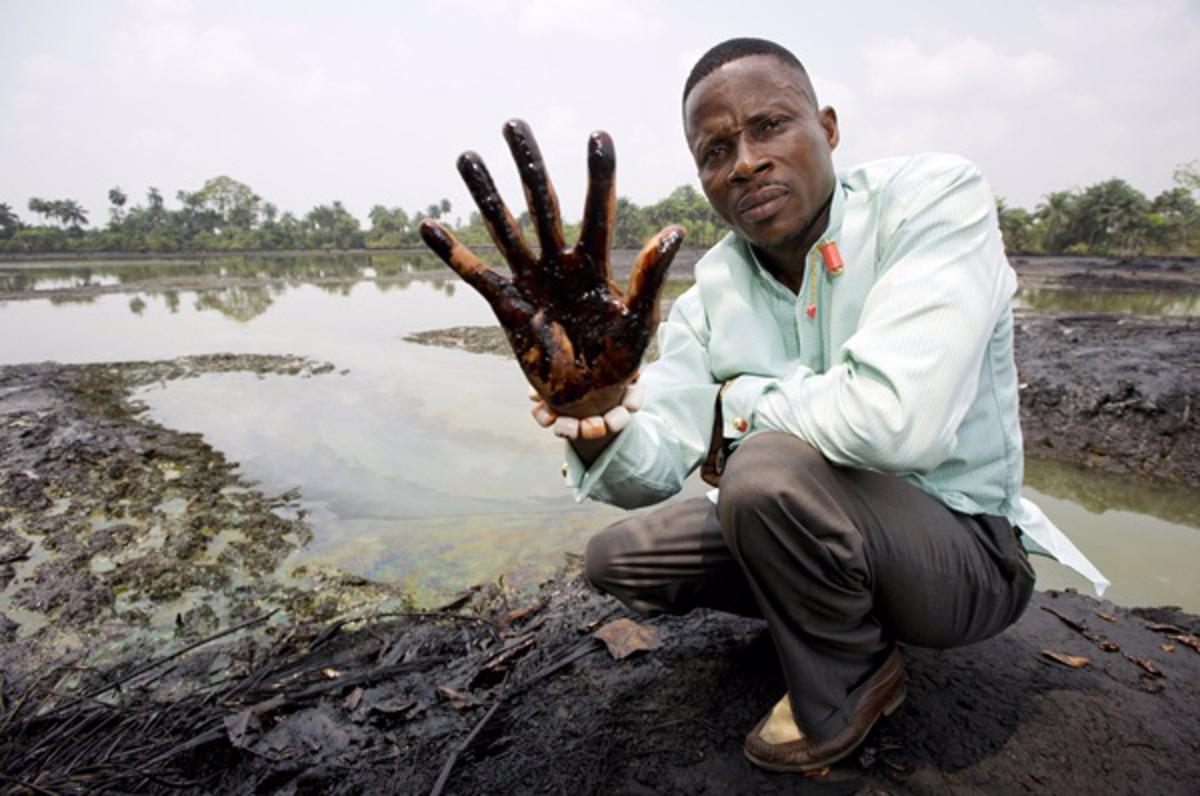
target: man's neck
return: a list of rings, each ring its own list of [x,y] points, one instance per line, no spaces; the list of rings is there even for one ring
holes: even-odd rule
[[[752,244],[756,255],[761,263],[776,279],[793,293],[798,293],[803,283],[808,253],[815,244],[819,242],[828,228],[832,205],[833,191],[817,215],[801,234],[770,247],[764,247]]]

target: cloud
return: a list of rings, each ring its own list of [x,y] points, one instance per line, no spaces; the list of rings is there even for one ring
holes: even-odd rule
[[[336,195],[360,213],[376,201],[413,207],[445,194],[466,214],[471,202],[452,171],[454,159],[464,148],[480,149],[510,197],[520,204],[520,186],[496,127],[513,114],[526,118],[537,132],[568,217],[577,215],[586,178],[584,140],[591,128],[606,128],[617,142],[621,193],[646,204],[695,175],[680,133],[678,98],[685,74],[708,45],[734,34],[767,35],[805,54],[821,101],[837,108],[843,129],[838,164],[942,148],[975,159],[1013,203],[1033,202],[1044,191],[1121,175],[1148,192],[1167,186],[1175,164],[1196,158],[1200,111],[1188,89],[1200,71],[1200,15],[1195,1],[1032,0],[1018,9],[990,7],[964,11],[944,0],[926,15],[883,11],[865,16],[842,3],[815,9],[781,0],[760,4],[752,20],[731,15],[728,5],[651,0],[456,0],[410,7],[374,0],[351,15],[329,4],[194,2],[190,0],[115,0],[104,5],[47,0],[0,13],[0,61],[10,79],[0,91],[0,167],[10,204],[32,195],[76,195],[96,212],[113,183],[139,195],[149,183],[172,193],[220,172],[234,175],[284,207],[300,211]],[[853,27],[854,38],[828,35]]]
[[[37,112],[53,110],[55,99],[70,91],[73,87],[81,84],[87,76],[78,67],[55,55],[47,53],[38,53],[23,58],[18,65],[6,99],[11,102],[14,114],[26,115]]]
[[[334,99],[363,97],[367,90],[360,80],[334,77],[321,65],[309,65],[299,68],[266,60],[257,52],[252,37],[245,31],[214,25],[204,25],[185,16],[174,16],[168,19],[152,18],[114,32],[108,40],[101,67],[115,84],[127,87],[127,91],[152,93],[157,97],[185,94],[190,92],[219,90],[242,95],[261,92],[267,96],[287,100],[299,105],[313,106]]]
[[[1089,49],[1110,45],[1124,48],[1150,37],[1150,41],[1191,36],[1194,40],[1197,30],[1197,24],[1186,0],[1160,0],[1151,3],[1150,2],[1091,2],[1043,4],[1035,16],[1041,26],[1061,39]]]
[[[245,75],[253,74],[258,66],[248,39],[244,32],[218,27],[198,28],[181,20],[144,23],[115,33],[108,49],[109,63],[118,79],[141,81],[149,79],[156,83],[210,88],[227,84]]]
[[[664,26],[661,0],[458,0],[459,4],[493,14],[502,15],[515,20],[517,29],[523,34],[535,37],[566,35],[585,40],[633,39],[660,32]]]
[[[863,51],[869,91],[877,96],[939,102],[987,94],[992,97],[1019,98],[1052,90],[1060,80],[1062,70],[1053,56],[1036,50],[1007,55],[988,43],[975,38],[967,38],[939,48],[924,46],[911,38],[903,37],[882,42]]]
[[[822,73],[810,71],[809,75],[819,103],[823,106],[832,105],[840,115],[847,114],[853,114],[858,110],[861,100],[858,92],[848,84],[828,76]]]

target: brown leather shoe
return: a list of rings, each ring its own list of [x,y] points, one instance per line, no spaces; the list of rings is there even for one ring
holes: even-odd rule
[[[851,721],[841,732],[826,741],[816,742],[804,737],[786,742],[772,743],[762,738],[762,731],[773,714],[768,713],[745,738],[744,754],[754,764],[768,770],[782,772],[803,772],[827,767],[849,755],[865,738],[881,716],[891,714],[903,703],[906,693],[906,678],[903,659],[898,649],[894,649],[882,665],[869,679]]]

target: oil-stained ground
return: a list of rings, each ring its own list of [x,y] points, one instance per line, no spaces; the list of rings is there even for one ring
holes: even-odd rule
[[[1192,793],[1200,768],[1200,619],[1168,610],[1128,611],[1072,593],[1037,595],[1022,620],[997,638],[952,651],[906,650],[910,686],[905,707],[878,725],[858,752],[832,769],[809,777],[763,773],[742,759],[741,736],[784,690],[763,623],[705,612],[645,622],[662,644],[617,661],[595,636],[619,613],[612,602],[589,591],[577,574],[565,574],[522,605],[483,589],[447,611],[384,617],[361,623],[298,626],[240,643],[202,647],[161,664],[88,673],[63,695],[55,671],[21,691],[6,685],[0,768],[13,792],[132,791],[218,793],[793,793],[1095,792]]]

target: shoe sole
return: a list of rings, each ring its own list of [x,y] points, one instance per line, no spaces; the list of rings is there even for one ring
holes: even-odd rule
[[[881,713],[868,727],[859,741],[843,751],[822,761],[801,765],[789,765],[765,761],[755,756],[743,747],[744,754],[749,761],[758,767],[774,772],[783,773],[798,773],[814,771],[826,768],[846,758],[862,744],[872,731],[879,718],[892,715],[903,703],[906,697],[906,688],[902,688],[894,698],[886,705]]]

